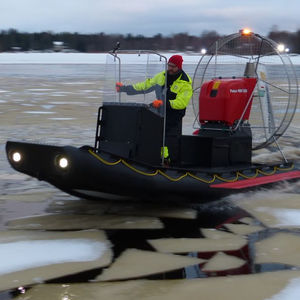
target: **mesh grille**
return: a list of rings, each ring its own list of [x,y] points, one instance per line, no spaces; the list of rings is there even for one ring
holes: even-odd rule
[[[254,67],[254,75],[258,80],[254,95],[250,117],[249,121],[251,125],[253,137],[253,148],[256,149],[262,148],[274,142],[274,138],[277,139],[286,131],[295,113],[298,99],[298,84],[296,75],[288,55],[281,53],[277,50],[278,45],[274,41],[256,34],[252,34],[246,37],[238,33],[226,37],[215,42],[200,60],[196,68],[193,80],[193,87],[194,91],[193,100],[193,107],[195,115],[198,116],[199,110],[199,95],[202,84],[214,78],[223,77],[221,78],[243,77],[247,63],[251,63]]]

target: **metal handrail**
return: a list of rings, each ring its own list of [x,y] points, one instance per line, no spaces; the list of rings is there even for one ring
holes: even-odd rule
[[[135,54],[139,55],[144,54],[151,54],[156,55],[160,57],[160,60],[164,59],[165,61],[165,75],[167,72],[167,60],[168,60],[166,56],[162,55],[156,51],[152,50],[120,50],[116,49],[109,52],[108,53],[118,60],[119,64],[119,82],[122,82],[121,77],[121,58],[117,56],[119,55],[117,54]],[[162,144],[163,154],[164,152],[166,140],[166,102],[167,84],[167,80],[165,80],[165,84],[163,92],[163,98],[165,99],[162,99],[164,103],[163,120],[164,118],[163,127],[163,139]],[[164,163],[164,159],[165,161],[164,155],[162,155],[162,166]],[[121,102],[121,93],[119,93],[119,102]]]

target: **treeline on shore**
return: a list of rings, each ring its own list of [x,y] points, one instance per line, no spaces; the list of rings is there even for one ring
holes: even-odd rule
[[[157,34],[151,37],[147,37],[142,35],[135,35],[129,34],[125,35],[117,34],[106,34],[102,32],[98,34],[90,34],[70,33],[66,32],[62,33],[45,32],[35,33],[28,33],[20,32],[14,29],[0,31],[0,52],[19,51],[69,51],[88,52],[92,53],[99,52],[106,52],[113,49],[118,41],[121,45],[121,49],[125,50],[136,49],[142,49],[165,51],[169,50],[184,51],[199,51],[203,48],[208,48],[214,41],[223,36],[214,31],[203,31],[199,36],[191,35],[187,33],[180,33],[169,36],[164,36],[161,34]],[[294,53],[300,53],[300,28],[297,32],[280,31],[275,28],[269,32],[268,37],[279,43],[283,43]]]

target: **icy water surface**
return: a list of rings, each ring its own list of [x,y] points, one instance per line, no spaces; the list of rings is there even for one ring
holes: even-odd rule
[[[104,66],[98,65],[1,65],[0,79],[0,299],[65,299],[184,299],[250,299],[298,299],[300,276],[300,182],[279,185],[276,189],[241,194],[201,206],[196,203],[147,203],[131,202],[89,201],[72,197],[45,183],[16,172],[9,166],[5,156],[5,141],[10,140],[23,140],[51,144],[80,146],[84,144],[93,145],[97,110],[102,101],[101,92],[103,85],[101,78]],[[299,122],[295,122],[280,143],[289,159],[300,159],[300,149]],[[254,159],[261,162],[277,160],[281,157],[271,148],[255,152]],[[194,118],[190,107],[185,118],[184,131],[191,132]]]

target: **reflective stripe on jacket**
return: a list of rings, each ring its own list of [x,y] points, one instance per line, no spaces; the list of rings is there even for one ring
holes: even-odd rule
[[[192,86],[192,81],[189,75],[182,71],[182,74],[173,83],[170,87],[170,91],[177,96],[173,99],[168,99],[172,109],[179,110],[185,109],[188,105],[193,93]],[[140,82],[135,84],[133,84],[133,88],[137,91],[144,91],[156,85],[163,87],[165,84],[165,73],[164,71],[157,74],[152,78],[147,78],[144,82]]]

